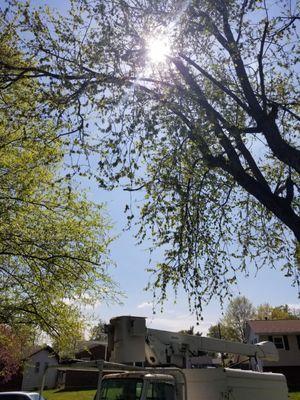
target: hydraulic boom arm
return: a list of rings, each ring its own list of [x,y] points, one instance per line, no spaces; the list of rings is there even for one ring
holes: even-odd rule
[[[146,363],[153,366],[171,365],[175,365],[182,368],[186,366],[186,360],[191,357],[196,357],[208,352],[229,353],[237,354],[264,360],[274,361],[278,360],[278,353],[276,348],[272,342],[263,342],[256,344],[246,344],[205,337],[171,332],[146,328],[146,319],[142,317],[122,316],[111,319],[109,327],[109,340],[108,347],[109,361],[124,363]]]

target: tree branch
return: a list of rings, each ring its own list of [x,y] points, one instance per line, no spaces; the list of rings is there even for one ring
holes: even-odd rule
[[[217,80],[205,70],[188,57],[181,53],[179,55],[187,62],[200,72],[200,73],[208,79],[216,86],[221,89],[224,93],[228,94],[236,103],[248,113],[250,114],[251,111],[247,105],[237,96],[227,87]]]
[[[261,93],[263,104],[263,110],[266,111],[267,109],[267,101],[265,89],[264,75],[263,68],[263,60],[264,46],[269,25],[268,19],[265,23],[262,39],[261,38],[260,50],[258,56],[258,60],[259,72],[261,89]]]

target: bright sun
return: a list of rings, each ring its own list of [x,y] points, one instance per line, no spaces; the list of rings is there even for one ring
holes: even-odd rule
[[[152,63],[157,64],[164,62],[171,51],[171,47],[170,42],[167,37],[160,36],[149,40],[147,45],[149,58]]]

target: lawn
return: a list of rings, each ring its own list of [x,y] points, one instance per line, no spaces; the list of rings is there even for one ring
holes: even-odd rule
[[[300,392],[291,392],[293,393],[289,393],[289,399],[294,400],[300,400]]]
[[[43,392],[43,396],[44,396],[46,400],[93,400],[96,390],[87,390],[66,392],[57,390],[47,390]]]

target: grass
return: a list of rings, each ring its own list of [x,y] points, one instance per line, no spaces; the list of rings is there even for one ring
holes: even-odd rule
[[[300,400],[300,392],[293,392],[289,393],[289,399],[294,400]]]
[[[66,392],[68,391],[50,390],[45,390],[43,393],[44,398],[47,400],[93,400],[96,392],[96,390],[90,390],[74,391]]]

